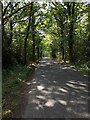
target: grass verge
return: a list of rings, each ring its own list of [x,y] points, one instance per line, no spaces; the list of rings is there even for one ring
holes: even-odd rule
[[[2,76],[3,80],[2,85],[2,106],[3,104],[2,108],[3,112],[2,111],[3,118],[5,118],[12,117],[13,115],[13,111],[16,109],[18,109],[20,100],[20,96],[22,88],[23,85],[26,80],[27,80],[28,76],[30,73],[31,72],[33,71],[33,67],[30,67],[19,65],[18,66],[9,68],[8,69],[4,69],[3,72]]]
[[[81,63],[71,64],[69,63],[64,66],[68,66],[77,71],[79,71],[86,75],[90,75],[90,67],[86,64],[88,63],[80,64]]]

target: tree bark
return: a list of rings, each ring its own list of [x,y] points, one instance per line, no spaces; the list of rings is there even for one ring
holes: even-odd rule
[[[73,49],[74,40],[73,39],[74,25],[74,9],[75,5],[74,1],[71,5],[71,3],[68,3],[68,9],[69,21],[70,21],[69,26],[69,35],[68,40],[69,38],[68,42],[69,46],[69,58],[70,62],[74,62]]]
[[[35,22],[34,9],[32,12],[32,23],[31,27],[32,33],[32,39],[33,43],[32,47],[33,47],[32,55],[32,59],[35,63]],[[32,1],[32,5],[33,7],[33,3]]]
[[[3,5],[1,1],[0,2],[0,75],[2,75],[1,70],[2,72],[2,47],[3,35]],[[1,112],[1,108],[0,110]]]
[[[0,93],[2,93],[2,44],[3,36],[2,38],[3,34],[3,5],[1,1],[0,2]],[[2,106],[1,108],[2,104],[2,94],[0,94],[0,119],[2,119]]]
[[[39,60],[40,54],[39,45],[38,47],[37,45],[37,54]]]
[[[27,28],[26,32],[27,30],[24,42],[24,63],[25,65],[27,60],[26,59],[27,50],[26,52],[27,45],[27,41],[29,34],[30,27],[31,23],[31,19],[33,6],[33,3],[31,3],[30,10],[29,20]]]
[[[63,22],[62,20],[61,27],[61,38],[62,38],[61,42],[61,46],[62,56],[62,60],[66,61],[65,60],[65,54],[64,50],[65,52],[64,47],[64,27]]]
[[[4,16],[7,10],[7,9],[11,3],[10,1],[5,8],[3,13],[3,17]]]
[[[10,24],[10,35],[9,46],[11,47],[13,35],[13,21],[11,17]],[[12,15],[13,9],[13,4],[12,1],[10,5],[11,13]]]
[[[19,8],[16,10],[11,14],[10,14],[2,19],[4,20],[4,21],[11,17],[15,14],[22,9],[23,9],[31,4],[32,3],[29,3],[24,6],[20,8]]]
[[[88,4],[88,36],[89,46],[90,44],[90,4]]]

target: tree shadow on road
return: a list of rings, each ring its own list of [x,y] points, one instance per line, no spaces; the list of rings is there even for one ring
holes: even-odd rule
[[[42,61],[38,67],[38,68],[35,73],[35,77],[32,79],[32,83],[30,85],[28,80],[27,85],[27,86],[31,86],[29,90],[28,88],[27,94],[29,95],[28,99],[28,103],[26,107],[25,114],[22,116],[25,118],[86,118],[90,117],[88,114],[88,77],[83,76],[82,74],[78,72],[73,70],[69,67],[65,67],[62,65],[52,62],[54,61],[47,62],[49,61],[46,60]]]

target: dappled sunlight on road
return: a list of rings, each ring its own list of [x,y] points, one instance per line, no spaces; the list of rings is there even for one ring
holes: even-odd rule
[[[85,118],[89,117],[88,114],[88,84],[87,86],[88,81],[87,77],[83,76],[82,74],[67,68],[63,66],[53,62],[52,60],[44,59],[44,61],[41,61],[35,73],[35,75],[33,79],[32,80],[31,88],[28,92],[29,95],[28,104],[25,111],[24,118],[80,118],[85,117]],[[48,63],[50,64],[45,64]],[[45,66],[42,66],[43,65]]]
[[[43,90],[44,88],[44,86],[42,85],[38,86],[37,87],[38,90]]]

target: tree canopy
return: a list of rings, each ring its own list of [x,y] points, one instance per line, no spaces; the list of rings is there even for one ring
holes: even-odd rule
[[[88,70],[90,75],[90,4],[81,2],[46,2],[48,1],[42,2],[37,2],[33,1],[31,2],[28,0],[18,0],[17,2],[4,0],[3,2],[0,2],[0,35],[0,39],[2,39],[2,55],[3,77],[3,82],[2,86],[3,90],[2,92],[3,96],[2,104],[3,102],[3,116],[5,117],[12,116],[14,109],[18,108],[22,98],[20,99],[22,92],[23,84],[28,85],[28,86],[32,84],[31,81],[27,84],[27,76],[32,74],[36,67],[37,63],[45,56],[58,62],[57,64],[51,63],[50,62],[50,67],[46,65],[47,70],[44,69],[38,76],[41,76],[43,83],[46,82],[51,84],[52,81],[52,83],[56,86],[55,82],[59,85],[64,81],[66,87],[66,83],[69,82],[65,77],[65,82],[63,78],[61,77],[67,75],[69,76],[71,80],[72,80],[72,72],[68,75],[68,70],[65,69],[65,73],[63,70],[60,66],[63,64],[66,66],[72,66],[77,70],[82,69],[85,73],[86,71],[87,74]],[[74,84],[73,83],[82,86],[82,81],[78,82],[79,78],[76,77],[77,81],[72,82],[72,86]],[[60,77],[59,82],[54,81],[55,77],[56,74],[56,79]],[[50,82],[49,79],[48,74],[51,74],[51,82]],[[41,74],[46,71],[46,75],[42,75]],[[43,66],[47,63],[42,62]],[[37,68],[38,73],[41,72]],[[79,90],[81,91],[86,89],[81,89]],[[47,78],[43,77],[44,76],[47,76]],[[75,74],[74,78],[76,76],[76,72]],[[35,83],[34,81],[33,84]]]
[[[89,4],[85,3],[75,2],[62,2],[64,3],[58,2],[28,2],[30,1],[25,2],[24,0],[20,2],[3,2],[2,24],[3,28],[3,67],[8,67],[9,65],[18,64],[27,64],[31,61],[36,62],[34,61],[40,60],[43,56],[48,55],[52,57],[57,59],[62,60],[65,62],[68,61],[71,63],[81,62],[81,63],[85,62],[89,62],[89,58],[90,52],[89,48],[90,46],[90,16],[89,14],[90,8]]]

